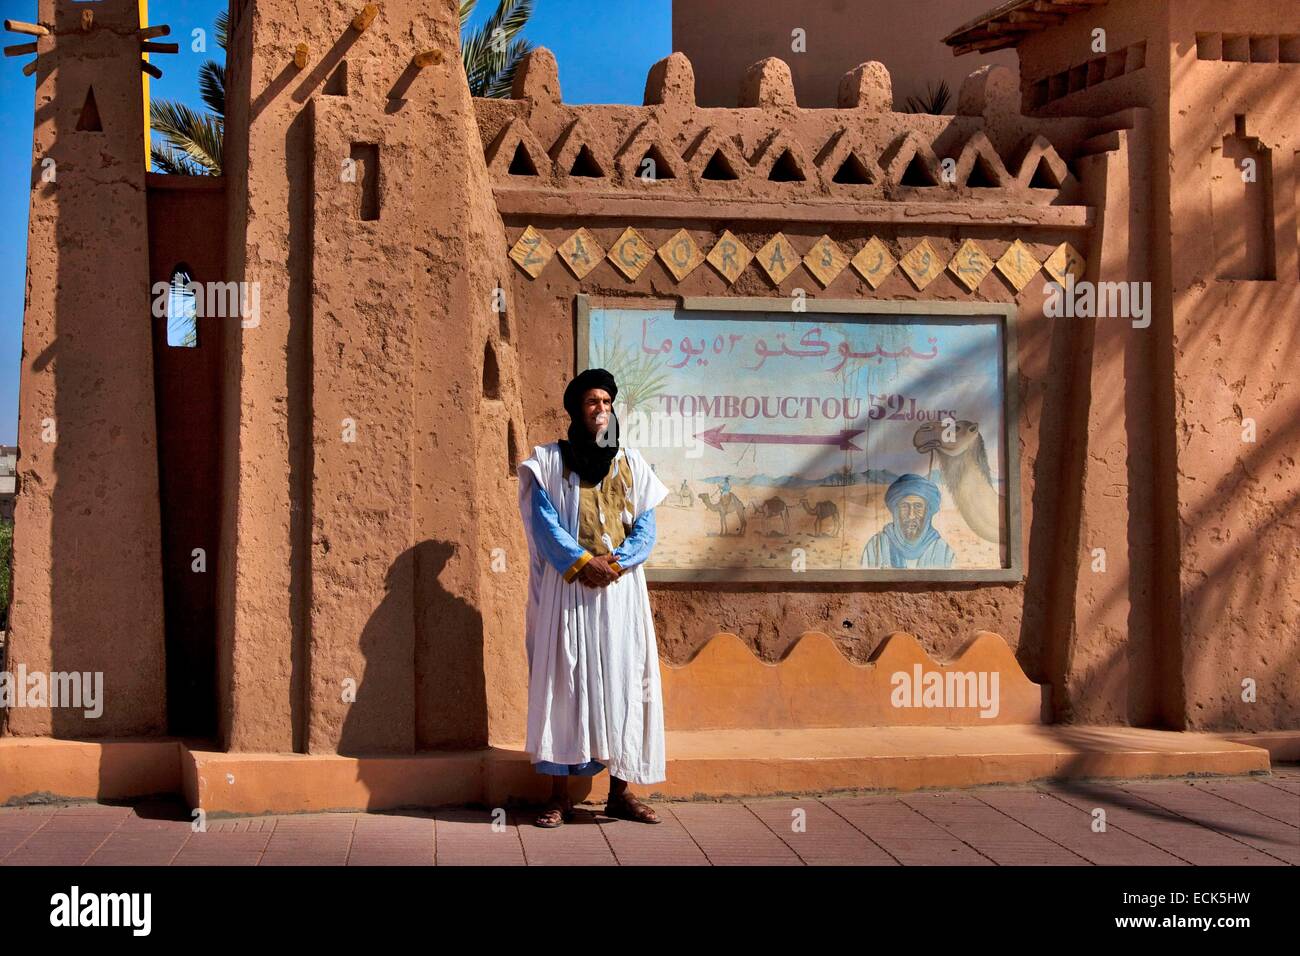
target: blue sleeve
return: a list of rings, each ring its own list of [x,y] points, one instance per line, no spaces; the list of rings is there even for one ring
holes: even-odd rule
[[[654,513],[654,509],[647,509],[635,522],[629,534],[621,545],[612,553],[619,566],[626,571],[644,562],[649,556],[655,542],[656,533]]]
[[[574,566],[588,553],[561,525],[555,508],[544,488],[534,480],[531,498],[531,512],[533,539],[546,560],[562,574],[567,576],[572,572],[576,573]]]

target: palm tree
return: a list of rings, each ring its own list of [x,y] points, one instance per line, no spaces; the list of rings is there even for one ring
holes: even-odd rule
[[[921,96],[909,96],[902,111],[906,113],[944,115],[951,100],[951,90],[946,80],[940,79],[937,86],[927,83],[926,92]]]
[[[164,137],[165,143],[153,147],[150,155],[157,171],[173,174],[218,176],[222,171],[222,144],[225,105],[224,66],[209,59],[201,66],[199,76],[200,95],[207,108],[206,114],[177,101],[153,100],[150,106],[150,122],[152,129]],[[518,35],[533,12],[534,0],[499,0],[493,14],[475,30],[466,35],[466,24],[477,4],[477,0],[460,0],[459,16],[462,33],[462,58],[471,93],[475,97],[504,98],[509,97],[516,68],[533,45]],[[224,54],[227,47],[229,24],[228,12],[222,12],[214,23],[215,40]]]
[[[515,72],[522,59],[533,47],[526,39],[517,36],[533,12],[534,0],[499,0],[495,12],[476,30],[465,36],[466,24],[477,4],[477,0],[460,0],[460,24],[462,32],[462,58],[472,97],[509,98]]]
[[[200,96],[208,109],[208,113],[201,113],[178,101],[152,99],[150,106],[150,126],[165,138],[165,144],[151,148],[151,156],[154,166],[162,173],[219,176],[222,171],[222,148],[225,103],[224,66],[209,58],[201,67],[199,73]],[[229,23],[228,12],[221,12],[214,22],[214,33],[217,44],[224,54],[227,47]]]

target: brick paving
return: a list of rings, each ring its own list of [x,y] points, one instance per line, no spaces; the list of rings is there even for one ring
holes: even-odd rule
[[[424,811],[312,814],[212,820],[204,832],[194,832],[188,810],[175,803],[146,803],[128,807],[87,804],[0,807],[0,865],[251,865],[328,866],[351,865],[1025,865],[1300,865],[1300,768],[1288,765],[1269,776],[1138,781],[1079,782],[895,794],[833,795],[720,802],[666,802],[654,804],[664,822],[656,827],[606,818],[597,804],[582,806],[573,822],[552,831],[532,826],[533,811],[448,808]]]

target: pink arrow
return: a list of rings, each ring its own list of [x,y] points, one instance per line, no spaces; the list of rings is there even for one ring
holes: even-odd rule
[[[730,433],[723,435],[725,424],[697,433],[697,437],[712,447],[723,451],[723,443],[794,444],[833,445],[844,451],[862,451],[860,447],[853,443],[853,439],[862,433],[864,429],[843,429],[836,435],[823,436],[807,435],[793,435],[742,433]]]

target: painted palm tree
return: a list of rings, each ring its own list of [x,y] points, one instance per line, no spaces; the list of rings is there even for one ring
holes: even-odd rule
[[[222,171],[222,145],[225,106],[224,65],[208,59],[201,67],[199,74],[200,97],[208,110],[204,113],[175,100],[152,100],[150,108],[150,127],[165,140],[151,150],[153,166],[162,173],[218,176]],[[472,96],[504,98],[509,96],[516,68],[533,45],[518,35],[532,14],[534,0],[498,0],[496,9],[479,27],[467,33],[466,26],[479,0],[460,0],[459,14],[462,33],[462,59]],[[229,21],[228,12],[222,12],[213,24],[215,41],[224,54],[227,48]]]
[[[623,406],[623,412],[630,417],[639,407],[646,405],[663,392],[667,384],[667,373],[661,368],[657,357],[644,355],[632,348],[625,348],[607,338],[598,345],[596,353],[596,367],[603,367],[613,375],[619,388],[619,404]]]

